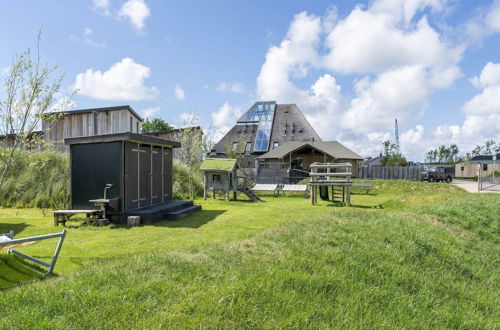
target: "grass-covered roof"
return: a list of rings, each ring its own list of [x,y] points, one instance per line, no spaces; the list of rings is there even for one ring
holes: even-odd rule
[[[223,171],[232,172],[234,169],[236,165],[236,161],[235,159],[213,158],[209,158],[204,160],[200,167],[200,171],[207,171],[212,170]]]

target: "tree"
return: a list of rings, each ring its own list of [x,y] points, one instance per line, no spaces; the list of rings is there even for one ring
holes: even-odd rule
[[[151,120],[147,119],[141,124],[141,129],[142,133],[146,133],[156,131],[169,131],[173,129],[173,127],[163,120],[159,118],[155,118]]]
[[[398,151],[398,147],[396,144],[392,143],[388,140],[387,140],[383,142],[384,150],[384,156],[382,160],[383,165],[386,166],[405,166],[407,165],[407,161],[405,157]]]
[[[455,163],[460,159],[464,158],[459,156],[459,150],[457,144],[451,144],[449,147],[442,145],[435,149],[429,150],[426,154],[426,158],[427,162],[432,163],[446,163],[450,164]]]
[[[194,199],[193,178],[193,171],[195,166],[200,163],[203,157],[203,133],[199,126],[194,126],[198,120],[196,115],[192,114],[185,121],[183,125],[184,127],[179,131],[179,135],[181,146],[179,150],[179,158],[181,162],[187,166],[189,171],[188,180],[190,199]]]
[[[226,156],[228,158],[232,159],[236,159],[236,163],[240,166],[241,166],[241,161],[243,158],[245,154],[246,140],[242,137],[241,137],[237,139],[233,139],[228,137],[225,142]]]
[[[37,36],[37,46],[34,60],[30,48],[23,52],[14,54],[12,64],[8,70],[4,85],[4,99],[0,99],[0,134],[3,138],[3,147],[0,153],[0,188],[3,186],[8,170],[14,167],[23,147],[28,144],[35,144],[38,137],[33,133],[40,125],[42,119],[49,120],[57,120],[64,113],[60,110],[66,110],[71,104],[71,98],[62,99],[54,105],[54,99],[60,89],[64,76],[52,77],[57,67],[42,66],[40,54],[41,29]],[[58,114],[48,114],[49,109],[54,112],[60,111]]]

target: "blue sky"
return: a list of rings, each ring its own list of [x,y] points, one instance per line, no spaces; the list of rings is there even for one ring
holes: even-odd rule
[[[487,139],[500,140],[500,1],[406,0],[341,1],[214,1],[93,0],[82,1],[0,1],[0,48],[0,68],[8,68],[13,53],[34,46],[37,28],[43,27],[42,54],[44,62],[60,67],[58,72],[66,75],[62,98],[76,86],[80,92],[74,98],[75,108],[96,107],[129,104],[139,113],[161,118],[180,126],[188,113],[196,112],[203,126],[212,126],[219,135],[229,128],[242,112],[258,99],[274,99],[281,103],[297,103],[325,140],[336,139],[365,156],[379,153],[383,139],[392,138],[394,118],[398,117],[402,150],[412,159],[423,159],[425,151],[439,144],[457,143],[463,152]]]

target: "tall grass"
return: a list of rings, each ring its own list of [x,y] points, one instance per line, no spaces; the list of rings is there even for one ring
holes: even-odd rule
[[[0,206],[6,207],[25,208],[31,207],[44,208],[68,208],[70,203],[70,177],[69,156],[55,151],[23,151],[13,167],[8,170],[7,174],[7,178],[4,184],[0,189]],[[185,199],[189,196],[188,177],[188,167],[178,162],[174,162],[173,169],[173,183],[174,197],[177,199]],[[195,168],[193,180],[195,196],[201,196],[203,190],[201,178]]]
[[[22,208],[27,207],[50,208],[66,208],[69,204],[70,179],[69,170],[69,158],[67,154],[63,154],[52,151],[37,152],[23,151],[12,167],[8,169],[7,177],[2,187],[0,187],[0,205],[4,207],[11,207]]]

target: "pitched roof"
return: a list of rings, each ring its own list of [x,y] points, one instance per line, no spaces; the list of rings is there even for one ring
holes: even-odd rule
[[[214,170],[228,172],[232,172],[236,166],[236,159],[229,159],[219,158],[215,159],[211,158],[208,158],[204,160],[199,169],[201,171],[207,171]]]
[[[153,145],[162,146],[169,146],[175,148],[181,147],[181,143],[174,141],[158,138],[142,134],[129,132],[119,133],[110,134],[79,137],[66,138],[64,141],[66,145],[97,143],[105,142],[126,141],[149,144]]]
[[[260,159],[282,159],[287,155],[302,148],[307,147],[313,148],[321,152],[323,152],[335,158],[340,159],[349,159],[362,160],[363,158],[337,141],[325,141],[305,142],[293,141],[291,142],[287,142],[257,158]]]

